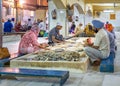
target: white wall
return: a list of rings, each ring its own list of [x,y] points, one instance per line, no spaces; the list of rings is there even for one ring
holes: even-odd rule
[[[63,36],[66,36],[66,10],[64,9],[57,9],[55,5],[52,0],[48,2],[49,8],[48,7],[49,11],[48,9],[49,13],[49,30],[50,30],[54,27],[56,26],[57,22],[60,22],[62,25],[63,26],[61,31],[60,31]],[[52,19],[52,14],[51,13],[55,8],[57,12],[57,18],[56,19]]]
[[[81,22],[83,25],[84,28],[84,14],[80,14],[77,8],[74,6],[74,13],[73,18],[74,16],[73,22],[74,20],[77,27]],[[77,22],[76,20],[75,22],[75,16],[78,16],[79,17]]]
[[[108,21],[113,24],[114,27],[120,27],[120,11],[116,11],[115,13],[116,15],[116,19],[114,20],[110,20],[110,13],[106,13],[102,12],[100,16],[100,20],[104,22]]]
[[[52,17],[52,13],[51,15],[52,10],[57,9],[55,5],[52,0],[49,0],[48,4],[49,8],[48,7],[48,12],[49,18],[48,16],[49,20],[49,30],[51,30],[54,26],[55,28],[55,26],[57,22],[58,21],[54,19],[53,21]]]
[[[2,17],[5,21],[9,18],[15,18],[16,14],[15,16],[15,9],[14,8],[10,8],[9,12],[10,10],[10,15],[7,14],[7,9],[9,8],[3,7],[2,8]]]
[[[33,22],[35,18],[34,15],[35,17],[35,12],[33,11],[27,10],[23,10],[23,15],[22,19],[23,17],[23,21],[28,21],[28,18],[31,18]],[[22,16],[22,14],[18,14],[21,15]]]
[[[92,24],[93,17],[91,17],[87,15],[85,15],[85,25],[88,25],[86,24],[91,23]]]
[[[90,23],[91,23],[93,19],[96,19],[101,21],[105,23],[108,21],[115,27],[120,27],[120,11],[113,12],[116,14],[116,19],[114,20],[110,20],[110,14],[112,13],[109,13],[101,12],[101,14],[99,18],[95,18],[87,16],[85,16],[85,24]]]

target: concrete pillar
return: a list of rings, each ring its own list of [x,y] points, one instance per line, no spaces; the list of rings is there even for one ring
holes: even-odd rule
[[[15,3],[16,13],[16,24],[18,21],[18,7],[17,3],[18,5],[18,0],[15,0],[14,5]]]
[[[2,46],[2,1],[4,0],[0,0],[0,49]]]

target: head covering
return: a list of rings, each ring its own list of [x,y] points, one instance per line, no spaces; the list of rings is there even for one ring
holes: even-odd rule
[[[110,32],[112,32],[114,28],[112,25],[113,24],[108,24],[108,26],[107,30]]]
[[[40,31],[40,29],[38,25],[36,24],[34,24],[31,29],[31,31],[35,33],[36,35],[37,37]]]
[[[104,23],[98,20],[93,20],[92,23],[95,28],[100,29],[104,27]]]
[[[31,29],[32,31],[36,30],[40,30],[39,26],[36,24],[34,24]]]
[[[109,24],[108,20],[106,23],[107,24]]]
[[[14,18],[10,19],[13,21],[16,19]]]
[[[29,21],[31,21],[30,17],[28,20]]]
[[[62,26],[62,24],[58,22],[57,25],[58,26]]]
[[[8,18],[8,22],[11,22],[11,20],[12,19]]]

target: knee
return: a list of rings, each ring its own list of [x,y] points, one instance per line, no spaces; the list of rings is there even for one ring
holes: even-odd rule
[[[33,53],[34,52],[34,48],[32,47],[28,47],[27,50],[28,55],[29,53]]]
[[[90,48],[89,50],[89,47],[85,47],[84,50],[85,52],[89,52]]]

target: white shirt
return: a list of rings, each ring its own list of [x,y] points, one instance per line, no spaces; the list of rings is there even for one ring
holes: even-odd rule
[[[15,24],[12,20],[11,24],[12,22],[13,28],[15,28]]]
[[[40,30],[45,30],[45,23],[43,22],[42,21],[39,25]]]
[[[99,46],[99,50],[100,50],[104,57],[105,58],[109,56],[110,50],[110,45],[109,38],[106,31],[104,29],[100,29],[96,35],[95,37],[94,46]]]
[[[80,25],[78,25],[75,29],[74,31],[76,35],[81,35],[79,34],[83,32],[83,30],[82,30]]]
[[[4,23],[2,23],[2,33],[4,33]]]
[[[28,26],[32,26],[32,21],[28,21]]]

